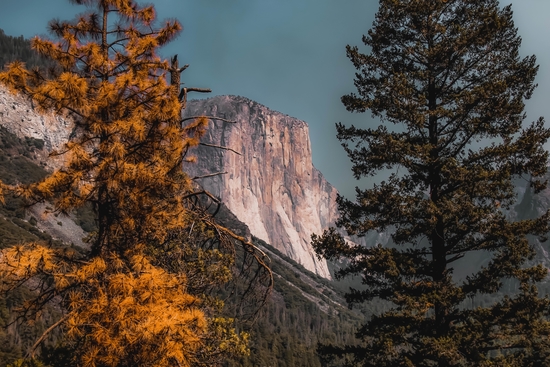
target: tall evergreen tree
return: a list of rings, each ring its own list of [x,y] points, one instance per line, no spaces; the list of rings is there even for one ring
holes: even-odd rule
[[[237,333],[232,320],[220,316],[221,301],[207,297],[201,291],[225,283],[230,279],[236,248],[240,245],[259,267],[258,272],[270,275],[261,252],[249,242],[215,223],[197,198],[200,194],[187,174],[181,170],[183,159],[189,159],[188,150],[197,145],[209,122],[205,117],[182,121],[180,114],[186,93],[197,89],[186,88],[180,98],[179,73],[184,70],[160,58],[156,51],[180,33],[181,25],[174,19],[157,28],[154,6],[140,6],[133,0],[73,0],[73,3],[89,5],[92,9],[71,22],[54,20],[49,24],[56,41],[35,37],[31,45],[38,53],[55,61],[57,66],[49,79],[38,70],[28,71],[21,62],[12,62],[0,76],[0,82],[29,97],[41,108],[67,115],[74,121],[74,132],[64,151],[55,153],[64,159],[64,165],[39,183],[7,189],[32,201],[51,201],[59,213],[66,214],[87,204],[93,205],[98,230],[89,238],[90,250],[84,254],[65,248],[56,248],[46,244],[30,244],[6,249],[0,255],[0,283],[3,291],[32,280],[37,290],[36,297],[28,302],[24,310],[28,314],[39,314],[46,304],[61,306],[65,315],[52,325],[28,352],[34,354],[36,348],[55,327],[61,328],[66,337],[62,342],[75,353],[73,361],[77,366],[169,366],[214,365],[229,355],[247,353],[246,335]],[[166,83],[170,72],[175,73],[175,85]]]
[[[355,201],[337,198],[341,217],[337,225],[350,235],[363,236],[371,231],[391,233],[392,244],[361,246],[348,242],[334,228],[312,239],[318,255],[330,260],[345,259],[345,266],[337,276],[360,275],[366,288],[352,291],[347,295],[350,304],[380,299],[388,302],[389,310],[375,315],[358,330],[359,345],[344,347],[333,346],[322,348],[329,355],[346,356],[348,366],[539,366],[550,364],[550,326],[547,322],[549,299],[539,297],[535,283],[547,277],[548,269],[533,263],[535,252],[525,236],[543,234],[547,231],[548,213],[535,220],[511,221],[505,214],[516,201],[512,179],[516,177],[534,177],[531,185],[540,190],[545,184],[540,178],[547,170],[548,153],[542,147],[550,135],[542,120],[524,125],[524,101],[532,96],[537,68],[534,56],[520,58],[519,51],[521,40],[513,23],[511,6],[500,8],[497,0],[381,0],[373,26],[363,40],[370,53],[361,53],[357,47],[347,47],[347,54],[357,70],[355,81],[357,93],[343,96],[341,101],[352,113],[369,111],[384,123],[376,129],[337,124],[337,136],[351,159],[355,179],[372,176],[383,170],[394,170],[389,179],[364,190],[357,188]],[[466,256],[488,256],[489,261],[464,279],[454,276],[454,268]],[[511,295],[496,297],[490,306],[473,308],[465,300],[501,292],[504,283],[516,285],[516,291]]]

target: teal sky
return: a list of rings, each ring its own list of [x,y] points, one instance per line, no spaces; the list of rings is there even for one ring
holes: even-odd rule
[[[353,195],[353,187],[359,184],[353,179],[350,169],[351,165],[336,138],[334,124],[338,122],[351,123],[365,127],[379,125],[367,114],[350,114],[340,104],[340,96],[354,91],[353,83],[354,69],[345,56],[345,44],[361,45],[361,38],[370,28],[378,7],[377,0],[154,0],[147,2],[155,4],[160,19],[176,17],[184,26],[183,34],[162,51],[167,57],[177,52],[181,63],[191,64],[181,78],[188,86],[212,88],[212,95],[225,94],[241,95],[257,101],[270,108],[306,121],[310,128],[314,163],[330,182],[349,198]],[[550,0],[523,0],[513,2],[514,20],[523,39],[522,55],[536,54],[540,67],[538,78],[539,87],[527,105],[528,122],[544,115],[550,118],[550,24],[547,20],[550,13]],[[0,0],[0,26],[7,34],[29,38],[37,34],[46,34],[47,22],[53,18],[72,19],[76,13],[86,11],[85,7],[70,4],[68,0]],[[511,0],[502,0],[501,5],[509,4]]]

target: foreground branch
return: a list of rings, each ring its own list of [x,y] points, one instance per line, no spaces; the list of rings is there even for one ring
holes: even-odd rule
[[[204,178],[211,177],[219,175],[227,174],[229,172],[216,172],[218,173],[214,173],[201,176],[196,176],[191,179],[193,180],[200,179]]]
[[[183,88],[182,88],[179,94],[178,99],[182,104],[182,109],[186,109],[187,96],[188,92],[192,92],[209,93],[211,92],[211,89],[203,88],[189,88],[185,87]]]
[[[217,148],[231,151],[239,155],[243,155],[241,153],[231,148],[223,146],[211,144],[205,143],[199,143],[199,145],[200,145]]]
[[[226,119],[218,117],[210,116],[193,116],[185,118],[181,120],[180,119],[180,123],[190,120],[200,118],[198,117],[203,117],[212,120],[219,120],[225,122],[232,123],[236,123],[236,121]]]
[[[194,192],[190,194],[183,196],[182,199],[187,199],[193,197],[195,197],[200,195],[204,195],[208,197],[212,200],[217,203],[220,203],[220,200],[207,191],[205,190],[201,190],[203,191]]]
[[[30,357],[34,357],[34,352],[38,346],[42,343],[49,333],[55,329],[57,327],[64,322],[70,317],[71,313],[68,313],[63,317],[55,323],[53,324],[47,329],[44,332],[41,336],[34,344],[29,351],[26,356],[26,358]]]

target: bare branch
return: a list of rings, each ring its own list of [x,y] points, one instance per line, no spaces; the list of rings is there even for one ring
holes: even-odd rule
[[[200,145],[217,148],[231,151],[239,155],[243,155],[241,153],[231,148],[223,146],[211,144],[205,143],[199,143],[199,145]]]
[[[236,234],[232,231],[224,227],[212,222],[212,225],[220,231],[236,240],[240,242],[244,250],[253,256],[257,263],[261,267],[257,270],[263,269],[266,273],[268,277],[268,284],[265,291],[262,303],[263,306],[267,302],[268,296],[271,292],[273,287],[274,282],[273,273],[271,269],[267,263],[272,262],[269,256],[257,246],[250,241],[243,237]],[[249,290],[252,285],[253,284],[249,284]]]
[[[212,116],[190,116],[192,117],[187,117],[181,120],[180,119],[180,123],[186,121],[194,119],[201,117],[204,117],[211,120],[219,120],[224,122],[233,123],[237,123],[237,121],[230,120],[218,117]]]
[[[245,238],[236,234],[230,230],[222,226],[215,224],[213,224],[223,232],[227,234],[234,239],[239,241],[248,246],[255,252],[259,252],[262,256],[262,258],[266,258],[268,261],[272,261],[269,257],[265,252]],[[267,268],[267,269],[271,275],[271,269]],[[264,261],[262,263],[265,265]]]
[[[184,196],[183,199],[186,199],[194,197],[196,198],[201,195],[204,195],[211,199],[217,206],[216,210],[212,214],[211,212],[211,217],[215,217],[221,207],[221,201],[206,190],[202,190],[202,191],[195,192]],[[190,236],[192,229],[194,225],[194,221],[193,223],[189,234]],[[205,209],[209,210],[209,206]]]
[[[196,176],[191,179],[193,180],[200,179],[204,178],[211,177],[219,175],[227,174],[229,172],[216,172],[218,173],[214,173],[201,176]]]
[[[207,191],[205,190],[202,191],[194,192],[190,194],[183,196],[182,199],[185,199],[202,195],[208,196],[210,199],[217,203],[218,203],[221,201]]]
[[[210,93],[212,89],[202,88],[189,88],[186,87],[182,88],[179,94],[178,99],[182,104],[182,109],[186,109],[187,96],[188,92],[193,92]]]
[[[212,92],[212,90],[208,88],[183,88],[187,91],[185,92],[193,92],[208,93]]]
[[[70,317],[71,313],[68,313],[63,317],[44,331],[40,338],[36,341],[29,351],[26,356],[26,358],[30,357],[34,357],[34,352],[38,346],[42,343],[49,333],[55,329],[57,327],[64,322]]]

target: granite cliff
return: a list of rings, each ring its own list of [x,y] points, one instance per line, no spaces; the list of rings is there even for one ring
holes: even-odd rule
[[[200,146],[191,153],[197,156],[197,164],[190,164],[185,169],[196,177],[221,172],[225,174],[196,179],[203,187],[221,199],[239,220],[247,224],[252,234],[270,244],[308,269],[326,278],[331,278],[326,262],[317,259],[310,244],[311,233],[322,233],[323,229],[333,224],[337,217],[336,202],[337,190],[328,183],[312,163],[308,126],[305,122],[272,110],[247,98],[232,96],[219,96],[208,99],[189,101],[183,117],[206,115],[225,119],[221,120],[213,119],[203,143],[227,147],[238,152],[205,146]]]
[[[226,173],[195,180],[226,203],[219,215],[224,224],[233,226],[242,235],[246,236],[250,233],[275,247],[281,252],[310,270],[326,278],[331,278],[326,262],[317,259],[310,245],[310,234],[318,233],[334,223],[338,215],[335,201],[337,192],[312,164],[308,128],[305,122],[271,110],[260,104],[242,97],[221,96],[203,100],[189,101],[183,117],[205,115],[220,118],[211,120],[211,125],[203,141],[207,144],[222,146],[238,151],[240,155],[231,151],[207,146],[199,146],[191,153],[198,157],[197,162],[184,167],[193,176],[202,176],[222,172]],[[40,144],[42,149],[32,149],[32,160],[52,169],[60,162],[47,157],[50,151],[61,147],[71,134],[73,126],[69,120],[53,114],[44,114],[37,111],[27,99],[13,94],[0,84],[0,124],[21,139],[33,138],[33,145]],[[534,195],[525,179],[518,179],[515,183],[518,202],[507,214],[511,220],[536,218],[550,208],[550,188]],[[467,276],[473,268],[481,266],[487,260],[483,255],[464,259],[455,270],[459,277]],[[542,243],[538,238],[530,237],[537,254],[533,262],[550,266],[548,243]],[[372,233],[359,241],[367,245],[391,243],[390,233]],[[44,228],[54,227],[53,236],[65,239],[69,224],[60,227],[53,225],[59,221],[51,212],[51,223],[42,223]],[[80,229],[75,227],[75,234],[67,241],[77,243],[83,236]],[[34,208],[37,215],[41,208]],[[550,180],[550,170],[546,178]]]
[[[200,179],[196,181],[222,200],[227,208],[249,227],[251,234],[271,244],[281,252],[310,270],[326,278],[331,278],[326,262],[317,259],[310,245],[311,233],[321,233],[323,229],[334,223],[337,215],[335,200],[337,192],[312,164],[308,127],[306,123],[275,111],[243,97],[223,96],[188,102],[184,117],[203,115],[219,117],[236,122],[231,123],[220,120],[213,120],[203,143],[230,147],[242,154],[201,145],[191,153],[199,157],[197,163],[186,166],[192,176],[200,176],[218,172],[227,172],[226,174]],[[69,120],[53,114],[44,114],[37,111],[27,99],[11,93],[4,87],[0,85],[0,124],[21,138],[33,138],[44,142],[44,149],[38,150],[34,160],[53,169],[57,164],[48,157],[48,152],[61,147],[71,134],[73,126]]]

